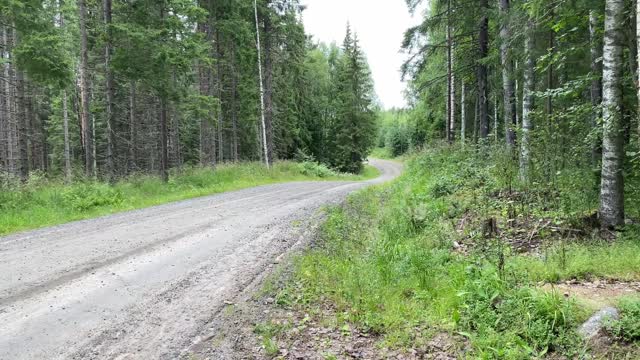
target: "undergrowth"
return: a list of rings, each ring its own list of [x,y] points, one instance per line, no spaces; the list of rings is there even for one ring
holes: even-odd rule
[[[66,185],[60,180],[50,180],[36,173],[24,184],[5,180],[0,187],[0,235],[83,219],[175,201],[266,184],[290,181],[319,180],[359,180],[377,177],[378,170],[368,165],[361,175],[353,175],[339,174],[315,162],[278,162],[270,170],[258,163],[248,163],[220,165],[214,169],[196,168],[186,168],[179,172],[173,172],[168,183],[164,183],[156,177],[145,175],[133,175],[120,181],[114,185],[90,180],[79,180]]]
[[[615,241],[602,239],[585,221],[597,206],[590,176],[577,170],[553,175],[549,182],[521,184],[517,179],[517,167],[496,150],[444,148],[426,151],[410,160],[401,178],[389,184],[363,190],[350,197],[344,206],[331,209],[316,246],[296,260],[293,278],[276,295],[276,304],[309,312],[328,306],[334,308],[338,325],[349,323],[373,334],[381,334],[387,347],[412,348],[423,346],[430,336],[443,331],[463,338],[461,348],[467,348],[460,357],[494,359],[527,359],[552,353],[571,358],[582,357],[588,349],[575,330],[589,315],[588,310],[562,294],[542,290],[539,282],[598,277],[626,280],[640,279],[640,244],[637,227],[632,226]],[[634,328],[620,332],[636,334]],[[636,315],[632,307],[627,313]]]

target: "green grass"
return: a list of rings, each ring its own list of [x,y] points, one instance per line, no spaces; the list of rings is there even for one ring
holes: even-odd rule
[[[635,342],[640,341],[640,298],[636,297],[628,297],[620,300],[618,306],[620,310],[620,315],[619,319],[610,321],[606,325],[611,334],[617,338],[629,342]]]
[[[632,280],[640,277],[640,243],[637,229],[631,227],[622,238],[612,243],[590,240],[589,245],[556,243],[550,234],[542,255],[520,255],[512,251],[502,238],[482,239],[481,220],[460,231],[460,219],[470,217],[481,219],[495,215],[502,227],[508,214],[517,206],[519,216],[550,219],[559,224],[579,223],[578,219],[594,205],[591,199],[585,198],[580,184],[567,182],[558,194],[547,197],[547,192],[537,189],[530,192],[540,195],[521,200],[502,199],[494,194],[509,185],[519,187],[508,175],[514,172],[501,163],[499,155],[488,157],[484,153],[471,150],[436,149],[418,155],[409,162],[404,174],[395,182],[361,191],[350,197],[345,205],[331,210],[321,232],[320,245],[296,259],[293,279],[277,294],[276,303],[299,308],[310,313],[329,304],[334,307],[338,324],[347,322],[384,337],[384,345],[392,347],[422,347],[437,331],[458,334],[468,339],[471,348],[465,357],[492,359],[528,359],[555,352],[571,358],[581,356],[587,349],[575,330],[589,315],[590,310],[561,294],[542,291],[537,282],[579,278],[601,277]],[[454,242],[476,243],[464,253],[454,251]]]
[[[528,274],[529,279],[536,281],[555,282],[568,279],[589,280],[597,278],[628,281],[640,281],[640,233],[635,228],[626,236],[614,243],[598,242],[591,244],[582,244],[574,243],[566,245],[557,244],[548,249],[540,256],[519,256],[512,259],[513,266]]]
[[[348,175],[335,173],[322,165],[311,163],[278,162],[270,170],[258,163],[248,163],[221,165],[214,170],[199,168],[186,169],[177,175],[173,173],[167,185],[154,176],[134,175],[113,185],[97,182],[80,182],[68,185],[58,181],[49,181],[43,178],[33,178],[29,183],[8,189],[0,190],[0,235],[65,223],[70,221],[93,218],[104,215],[202,196],[267,184],[294,181],[323,180],[362,180],[377,177],[378,169],[367,166],[361,175]]]

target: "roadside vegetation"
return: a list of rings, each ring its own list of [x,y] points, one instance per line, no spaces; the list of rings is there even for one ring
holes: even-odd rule
[[[134,174],[112,185],[108,183],[89,180],[80,180],[66,185],[61,179],[53,180],[34,172],[26,183],[5,179],[0,185],[0,235],[74,221],[186,199],[267,184],[292,181],[325,180],[361,180],[377,177],[378,169],[367,165],[359,175],[339,173],[322,164],[311,161],[294,162],[282,161],[268,169],[259,163],[243,163],[219,165],[216,169],[192,167],[173,172],[167,183],[152,175]]]
[[[606,287],[609,282],[621,284],[640,280],[640,227],[635,221],[616,237],[600,229],[593,219],[597,206],[597,189],[590,174],[568,171],[558,175],[552,190],[548,185],[521,183],[517,180],[517,164],[506,160],[501,149],[444,147],[421,152],[408,161],[405,173],[395,182],[361,191],[350,197],[345,205],[331,209],[314,248],[296,259],[292,277],[275,292],[275,304],[319,320],[338,333],[353,328],[378,339],[377,347],[433,354],[432,338],[449,338],[448,355],[460,358],[523,359],[551,356],[580,359],[590,353],[617,358],[640,356],[638,348],[639,299],[633,297],[609,298],[610,305],[620,305],[622,317],[608,326],[607,334],[618,348],[594,349],[579,336],[577,329],[596,309],[581,297],[567,296],[558,284],[600,281]],[[627,213],[631,219],[638,219],[638,194],[630,190],[627,194]],[[291,332],[269,333],[270,352],[282,347]],[[326,309],[331,309],[328,321]]]

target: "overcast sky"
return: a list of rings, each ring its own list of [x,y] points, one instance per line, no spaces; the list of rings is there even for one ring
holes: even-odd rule
[[[303,14],[305,28],[308,34],[313,35],[314,39],[328,43],[335,42],[340,46],[345,35],[347,21],[357,33],[370,65],[375,83],[376,91],[385,108],[400,107],[405,105],[403,93],[405,86],[401,81],[400,68],[405,57],[399,52],[404,32],[417,21],[411,17],[404,0],[301,0],[307,7]]]

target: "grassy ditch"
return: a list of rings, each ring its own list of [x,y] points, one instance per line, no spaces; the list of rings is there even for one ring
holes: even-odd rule
[[[379,173],[377,169],[367,166],[361,175],[349,175],[337,173],[320,164],[309,162],[298,163],[290,162],[278,162],[270,170],[258,163],[227,164],[218,166],[215,170],[200,168],[191,168],[172,174],[169,183],[164,183],[155,176],[135,175],[122,180],[114,185],[92,181],[78,181],[68,185],[58,180],[49,180],[43,177],[34,176],[25,184],[6,184],[0,187],[0,235],[64,223],[76,220],[93,218],[104,215],[202,196],[267,184],[294,181],[325,180],[362,180],[376,177]]]

